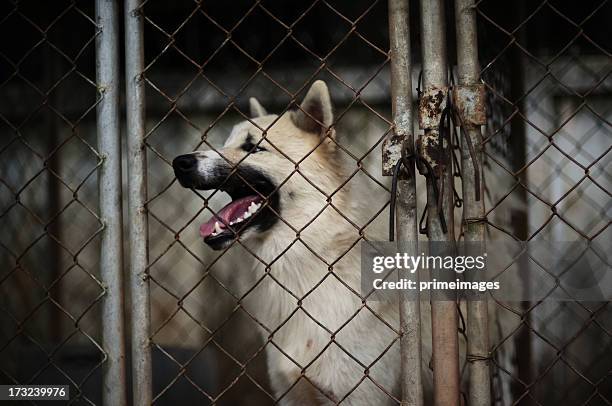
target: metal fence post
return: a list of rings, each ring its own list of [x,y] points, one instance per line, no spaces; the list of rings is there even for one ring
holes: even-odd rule
[[[414,151],[412,88],[412,68],[409,23],[409,0],[389,0],[389,30],[391,62],[391,95],[395,145],[400,147],[407,146]],[[410,300],[401,293],[399,297],[400,323],[401,380],[402,398],[402,405],[423,405],[423,398],[421,367],[422,362],[421,349],[420,300]],[[398,180],[397,213],[396,219],[397,237],[398,242],[406,241],[411,245],[405,248],[412,250],[411,255],[417,255],[418,245],[416,182],[413,176],[407,176],[403,173]],[[386,158],[396,165],[399,158],[397,148],[394,157],[385,149]],[[411,172],[415,174],[414,161],[410,159]],[[391,145],[386,143],[386,147]]]
[[[427,232],[430,242],[454,242],[453,217],[453,187],[451,149],[449,140],[443,143],[443,149],[439,144],[439,126],[448,91],[448,68],[446,52],[444,5],[443,0],[420,0],[421,22],[421,42],[423,69],[422,75],[424,91],[420,98],[419,113],[419,123],[424,132],[419,138],[418,144],[421,156],[431,167],[427,172]],[[438,406],[458,405],[460,389],[459,384],[458,323],[456,303],[451,297],[443,300],[432,300],[432,358],[434,389],[434,404]],[[435,187],[439,182],[441,187],[437,188],[441,195],[441,207],[438,203],[438,194]]]
[[[150,321],[149,285],[147,271],[148,257],[146,199],[146,160],[144,140],[145,134],[145,103],[144,84],[141,77],[144,64],[143,29],[143,19],[140,7],[141,0],[127,0],[125,4],[125,43],[126,77],[127,136],[128,154],[128,186],[130,265],[129,278],[131,301],[132,378],[133,382],[133,404],[138,406],[152,404],[152,373],[151,352],[149,339]]]
[[[479,86],[480,71],[479,66],[475,4],[473,0],[455,0],[455,8],[457,51],[457,83],[456,102],[462,125],[461,157],[463,202],[464,238],[465,243],[477,243],[484,249],[485,229],[483,218],[485,213],[482,174],[482,153],[481,149],[482,137],[480,125],[484,124],[484,97],[483,86]],[[469,405],[474,406],[491,406],[491,394],[488,352],[489,347],[487,301],[485,299],[467,301],[467,358],[469,365]],[[464,136],[468,137],[475,150],[474,163]],[[476,184],[476,178],[481,180]]]
[[[96,0],[95,6],[97,23],[99,30],[96,40],[96,80],[100,97],[97,107],[97,128],[99,152],[102,158],[99,173],[100,215],[103,225],[100,262],[101,276],[105,289],[102,304],[102,344],[106,357],[103,367],[103,404],[111,406],[126,405],[126,387],[124,325],[124,299],[122,265],[122,192],[119,93],[120,70],[119,61],[119,46],[118,3],[113,0]]]

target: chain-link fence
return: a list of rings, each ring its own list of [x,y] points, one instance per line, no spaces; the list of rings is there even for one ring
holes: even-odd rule
[[[6,2],[0,11],[0,88],[1,166],[0,383],[70,384],[72,403],[137,404],[424,404],[612,404],[612,316],[608,302],[500,301],[457,303],[400,301],[399,305],[372,301],[359,285],[360,244],[387,239],[390,214],[396,214],[398,241],[486,241],[581,240],[609,246],[611,203],[612,34],[606,22],[612,14],[610,2],[522,1],[505,4],[495,1],[325,1],[287,2],[256,0],[231,2],[127,0],[123,11],[115,1]],[[214,180],[202,186],[176,176],[215,161]],[[118,153],[121,127],[126,126],[123,154]],[[123,331],[124,300],[129,328]],[[126,374],[124,345],[130,347]],[[258,208],[244,210],[242,199]]]
[[[612,66],[610,32],[605,22],[612,10],[609,1],[586,3],[552,1],[526,2],[507,8],[496,3],[484,1],[477,3],[482,61],[481,77],[487,88],[494,119],[488,127],[484,142],[490,145],[487,155],[488,169],[496,179],[503,179],[506,186],[492,193],[486,212],[491,238],[514,238],[526,241],[541,240],[580,241],[609,246],[610,230],[611,111],[610,76]],[[512,377],[512,399],[521,404],[551,404],[558,402],[573,404],[611,404],[609,351],[612,314],[608,302],[548,302],[543,295],[535,301],[503,306],[506,312],[513,314],[518,323],[516,329],[493,348],[502,350],[506,342],[514,342],[517,369],[513,372],[500,369],[498,374]],[[506,160],[499,160],[493,146],[507,143],[511,149]],[[525,209],[519,213],[506,210],[510,201]]]
[[[272,403],[294,398],[302,392],[312,392],[310,396],[336,402],[350,397],[355,388],[368,386],[393,398],[393,389],[366,375],[352,382],[345,393],[334,393],[312,381],[307,365],[317,363],[326,352],[339,352],[351,358],[352,368],[368,369],[386,350],[368,360],[358,359],[335,338],[328,343],[312,343],[308,360],[294,353],[281,341],[287,330],[299,325],[340,335],[353,318],[373,313],[368,304],[357,305],[337,327],[312,314],[312,293],[335,286],[358,300],[357,289],[333,272],[348,251],[354,257],[357,245],[388,204],[387,188],[380,178],[380,142],[390,130],[387,73],[389,58],[385,49],[386,27],[366,22],[386,20],[385,2],[335,6],[321,1],[296,7],[279,3],[241,2],[232,11],[221,5],[201,5],[185,2],[176,5],[169,22],[167,8],[151,2],[143,4],[145,59],[143,77],[148,104],[159,100],[160,108],[155,116],[147,110],[149,125],[145,136],[150,177],[159,176],[161,181],[148,183],[149,232],[157,238],[150,239],[149,266],[153,352],[169,359],[172,367],[159,378],[163,384],[153,391],[153,402],[185,396],[186,392],[213,403]],[[266,148],[284,157],[295,169],[282,172],[277,184],[279,195],[299,181],[301,189],[293,192],[317,194],[311,208],[298,220],[275,210],[278,222],[291,230],[277,252],[265,255],[260,250],[238,242],[219,255],[206,249],[197,233],[197,223],[228,203],[217,191],[200,196],[202,200],[190,198],[190,192],[179,185],[168,166],[174,157],[194,149],[220,151],[235,122],[249,120],[248,97],[255,96],[268,111],[278,114],[297,107],[314,79],[325,79],[336,107],[333,125],[338,135],[332,142],[340,160],[351,160],[353,168],[342,177],[316,179],[309,158],[315,154],[316,144],[300,157],[273,141]],[[280,272],[286,259],[300,249],[312,261],[314,277],[301,287]],[[335,215],[336,226],[347,232],[344,242],[326,254],[313,238],[322,225],[321,218]],[[270,386],[266,365],[265,357],[284,357],[295,375],[274,391]],[[257,302],[263,294],[298,303],[274,320]],[[340,202],[346,199],[357,201],[366,189],[371,197],[370,206],[355,219]],[[385,347],[397,340],[396,329],[379,321],[379,327],[394,336]],[[192,371],[214,365],[215,372],[205,378]],[[181,354],[171,352],[178,339],[187,350]],[[361,190],[348,191],[350,184],[365,183]],[[315,32],[311,28],[318,24],[334,28]],[[177,73],[173,78],[167,77],[168,65]],[[190,200],[192,209],[180,203]],[[191,100],[199,100],[196,110]],[[210,303],[205,297],[217,298]]]
[[[118,106],[118,24],[112,4],[86,2],[3,2],[0,23],[3,37],[0,58],[2,105],[0,109],[1,126],[2,248],[0,285],[2,305],[0,352],[3,384],[69,384],[72,402],[98,404],[102,395],[112,404],[124,399],[123,336],[123,290],[120,283],[121,257],[121,191]],[[102,374],[113,391],[104,390],[98,385]],[[117,334],[102,334],[113,329]]]

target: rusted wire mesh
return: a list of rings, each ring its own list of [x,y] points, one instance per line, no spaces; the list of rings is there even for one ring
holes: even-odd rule
[[[96,149],[95,108],[99,100],[95,78],[95,39],[100,30],[95,22],[93,2],[34,2],[6,1],[0,7],[0,32],[3,38],[0,53],[0,229],[0,382],[4,384],[70,384],[71,403],[98,404],[100,394],[98,378],[106,355],[101,347],[100,304],[104,291],[98,270],[100,234],[102,227],[98,209],[97,173],[102,161]]]
[[[610,74],[612,70],[612,44],[606,22],[612,11],[611,2],[524,1],[506,5],[484,0],[477,2],[479,25],[482,79],[488,89],[490,118],[485,135],[487,194],[488,198],[486,216],[489,238],[496,239],[567,241],[582,241],[610,246],[611,189],[612,101]],[[492,345],[497,378],[509,378],[512,384],[503,390],[515,404],[612,404],[610,348],[611,343],[612,313],[608,302],[544,302],[544,296],[531,302],[515,303],[497,303],[499,311],[515,320],[511,333]],[[510,370],[501,365],[510,359],[518,368]],[[497,385],[499,405],[502,389]]]
[[[310,382],[319,397],[338,402],[349,397],[358,386],[367,385],[386,393],[392,401],[399,402],[392,388],[382,386],[368,370],[397,342],[397,327],[380,318],[380,329],[391,329],[396,338],[385,344],[386,349],[366,363],[344,348],[336,337],[361,312],[376,313],[365,301],[338,329],[331,329],[309,314],[302,302],[323,283],[335,283],[349,294],[360,297],[360,293],[334,273],[334,266],[366,236],[370,225],[387,209],[388,189],[380,178],[380,142],[390,130],[388,98],[386,26],[367,24],[387,16],[384,2],[361,2],[350,6],[322,1],[306,2],[298,6],[257,1],[237,3],[232,13],[221,5],[178,2],[172,11],[172,21],[167,20],[168,9],[150,2],[144,3],[146,59],[145,77],[149,102],[157,98],[163,107],[153,115],[148,112],[149,128],[146,140],[149,156],[149,176],[166,180],[157,184],[149,181],[149,218],[152,235],[150,273],[153,322],[151,339],[155,350],[169,359],[172,369],[166,370],[154,395],[156,402],[193,391],[203,401],[225,404],[245,403],[260,404],[280,402],[299,383]],[[336,110],[337,148],[354,161],[349,175],[338,187],[330,190],[315,179],[306,179],[312,188],[319,191],[324,207],[306,224],[298,227],[278,213],[281,222],[292,228],[296,235],[281,255],[295,244],[309,245],[302,236],[325,209],[337,212],[352,228],[347,251],[330,258],[310,248],[311,254],[318,258],[322,272],[320,280],[306,292],[295,292],[283,285],[284,292],[296,302],[294,312],[279,325],[266,325],[243,304],[263,281],[275,278],[272,271],[278,258],[260,258],[240,242],[218,255],[206,251],[197,233],[197,219],[211,215],[218,203],[218,191],[200,195],[192,210],[185,210],[186,191],[174,180],[169,164],[177,154],[199,149],[218,149],[234,123],[248,119],[247,96],[257,96],[270,111],[279,114],[298,106],[310,83],[319,78],[325,79],[333,94]],[[275,334],[288,323],[295,312],[302,312],[329,335],[329,344],[307,365],[301,365],[275,343]],[[336,398],[308,379],[308,369],[330,346],[339,348],[366,373],[354,381],[354,387]],[[264,347],[275,347],[303,372],[279,395],[271,392],[263,363]],[[371,192],[382,197],[373,201],[370,212],[362,220],[346,217],[336,202],[339,191],[358,179],[368,183]],[[240,283],[241,273],[247,272],[248,260],[260,261],[267,270],[251,284]],[[169,351],[173,337],[185,338],[185,334],[194,338],[190,353],[182,357]],[[209,383],[196,375],[203,362],[219,366]],[[262,342],[247,333],[260,328],[268,338]],[[169,80],[165,68],[169,65],[182,74]],[[301,176],[298,162],[292,161],[296,168],[288,177]],[[180,128],[170,143],[168,128]],[[174,258],[183,258],[184,267],[179,272]],[[312,31],[314,24],[323,24],[331,29]],[[155,307],[162,302],[167,314]]]
[[[380,381],[375,371],[382,359],[397,350],[399,339],[398,321],[386,320],[360,292],[336,273],[339,264],[358,249],[360,242],[385,238],[389,200],[389,180],[380,176],[382,140],[392,132],[389,80],[387,2],[377,0],[280,2],[261,0],[222,2],[144,0],[140,10],[144,23],[146,112],[147,202],[151,326],[150,339],[153,352],[153,403],[274,404],[289,398],[299,385],[307,384],[318,398],[336,403],[347,402],[360,387],[380,392],[389,403],[400,403],[398,390]],[[105,357],[100,338],[100,302],[105,291],[98,272],[101,223],[98,204],[97,175],[103,160],[96,150],[95,111],[99,98],[94,69],[94,41],[99,33],[90,1],[13,2],[0,5],[0,32],[4,34],[0,54],[0,228],[0,382],[5,383],[70,383],[73,402],[100,404],[98,379]],[[483,0],[477,2],[481,78],[488,91],[488,122],[484,133],[486,222],[488,240],[583,240],[605,245],[610,241],[612,105],[611,2],[536,1],[504,2]],[[228,201],[220,191],[193,192],[179,186],[171,167],[173,157],[192,150],[219,149],[235,123],[249,119],[247,97],[255,95],[270,112],[281,114],[297,107],[315,78],[327,81],[335,107],[336,148],[350,163],[346,177],[333,187],[307,177],[308,188],[320,196],[321,210],[305,224],[296,224],[278,212],[279,222],[296,234],[276,258],[262,258],[240,241],[220,253],[209,250],[198,235],[198,225]],[[544,297],[529,303],[495,303],[507,334],[491,339],[493,393],[497,404],[612,404],[612,312],[608,303],[544,302]],[[298,313],[330,339],[307,364],[301,364],[275,340]],[[360,303],[339,327],[327,327],[303,304],[322,286],[332,283]],[[361,371],[350,388],[334,395],[309,379],[309,371],[333,347]],[[305,291],[297,291],[274,273],[276,263],[295,246],[303,244],[319,265],[320,279]],[[373,315],[391,339],[364,361],[342,343],[343,331],[363,315]],[[306,235],[328,210],[337,214],[348,229],[344,249],[332,255],[310,248]],[[296,306],[280,324],[269,325],[247,305],[263,283],[271,283]],[[271,347],[300,372],[281,394],[272,391],[265,353]],[[344,192],[354,201],[368,200],[367,208],[358,219],[347,215],[338,200]],[[447,2],[449,65],[454,65],[452,3]],[[304,177],[298,161],[276,148],[295,168],[277,188],[293,177]],[[419,43],[417,2],[411,2],[413,43]],[[262,270],[256,273],[246,263],[259,263]],[[465,333],[464,313],[458,327]],[[454,197],[460,201],[460,181]]]
[[[187,3],[174,6],[172,23],[168,22],[166,6],[158,10],[152,2],[144,3],[147,67],[144,72],[148,96],[167,106],[158,110],[146,138],[150,156],[166,169],[172,157],[189,149],[217,149],[230,129],[230,124],[247,119],[245,98],[254,94],[279,113],[296,107],[308,83],[317,78],[326,78],[338,106],[336,129],[342,136],[344,126],[355,128],[351,114],[357,108],[365,113],[362,119],[379,121],[377,128],[350,140],[338,139],[338,146],[355,160],[353,176],[364,175],[374,189],[385,193],[385,184],[366,163],[390,129],[385,80],[387,65],[386,36],[367,24],[368,18],[381,17],[384,5],[374,2],[343,10],[336,4],[316,1],[290,10],[263,2],[242,3],[229,14],[222,6]],[[582,239],[604,238],[609,222],[609,188],[601,183],[607,179],[609,118],[584,100],[609,77],[609,51],[585,32],[565,18],[576,31],[551,58],[541,61],[548,47],[538,43],[531,54],[529,42],[519,42],[519,33],[531,18],[521,15],[511,30],[494,21],[517,15],[485,1],[477,3],[481,33],[482,77],[488,89],[490,117],[485,136],[488,234],[491,239],[515,238],[525,240],[546,234],[546,226],[555,222],[570,225]],[[172,392],[190,390],[213,403],[253,400],[279,402],[292,388],[278,398],[269,388],[262,360],[263,348],[274,345],[276,329],[261,322],[243,304],[263,279],[273,277],[266,272],[252,285],[242,286],[234,279],[249,255],[269,269],[277,259],[261,259],[239,242],[218,257],[204,251],[198,237],[190,230],[197,218],[214,210],[218,193],[199,195],[205,206],[184,211],[182,191],[170,175],[148,196],[153,235],[166,235],[167,242],[154,241],[149,269],[152,285],[154,347],[174,364],[175,375],[163,378],[163,385],[153,393],[157,401],[173,397]],[[493,342],[495,398],[540,404],[570,396],[576,403],[609,402],[607,378],[610,366],[591,365],[604,363],[598,353],[577,357],[571,348],[583,340],[592,343],[609,342],[607,305],[596,304],[594,308],[575,302],[584,315],[582,324],[566,312],[572,303],[548,309],[542,304],[512,305],[497,303],[503,318],[516,321],[509,334]],[[550,82],[565,95],[570,87],[554,69],[561,59],[567,71],[585,68],[583,54],[593,54],[600,59],[587,69],[591,78],[581,86],[587,93],[568,92],[579,104],[547,130],[533,123],[544,98],[555,99]],[[561,130],[582,110],[590,111],[592,127],[577,139],[574,131],[562,141]],[[539,174],[561,175],[569,187],[556,197],[545,199],[538,188],[555,183],[538,179]],[[169,351],[173,336],[194,336],[192,354],[181,357]],[[386,197],[363,225],[354,223],[354,243],[361,241],[373,217],[385,216]],[[196,378],[195,367],[207,362],[218,365],[217,373],[207,381]],[[553,149],[574,165],[593,169],[578,178],[552,154]],[[168,276],[178,260],[190,262],[192,278]],[[587,181],[604,194],[594,199],[584,191],[568,204],[570,193],[586,186]],[[547,322],[562,315],[580,326],[571,336],[560,332],[563,321]],[[563,13],[550,1],[529,12],[558,15]],[[250,345],[243,332],[258,328],[265,330],[268,339],[261,342],[252,337]],[[595,143],[593,138],[604,140],[587,163],[576,158]],[[331,272],[320,280],[333,276],[333,266],[341,257],[330,261],[313,252]],[[582,222],[593,205],[597,214],[580,226],[569,219],[579,215]],[[606,3],[583,16],[584,24],[595,15],[605,15]],[[341,212],[332,202],[337,190],[321,194],[328,207]],[[179,141],[176,134],[169,144],[165,127],[184,130]],[[162,67],[171,66],[184,73],[170,80]],[[554,210],[543,218],[535,206],[543,204]],[[296,311],[302,310],[302,296],[287,290],[296,301]],[[307,24],[310,18],[330,30],[318,30]],[[566,388],[555,395],[551,380]],[[158,166],[150,166],[149,176],[159,176]],[[354,153],[355,138],[366,140]],[[298,243],[305,228],[294,228]],[[524,58],[541,70],[536,76]],[[569,46],[584,41],[589,49]],[[307,380],[307,366],[298,379]],[[279,219],[292,228],[291,218]],[[328,331],[333,346],[336,331]],[[215,296],[214,305],[202,298]],[[573,239],[568,235],[557,234],[558,239]],[[174,310],[161,315],[161,308]],[[323,398],[330,396],[317,387]],[[561,115],[548,112],[555,120]],[[365,304],[359,311],[371,310]],[[562,29],[558,22],[551,29]],[[588,205],[577,210],[576,204]]]

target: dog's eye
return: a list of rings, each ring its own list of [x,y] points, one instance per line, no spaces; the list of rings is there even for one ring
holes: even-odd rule
[[[241,145],[241,149],[249,153],[256,153],[264,151],[267,151],[267,149],[259,145],[255,145],[255,144],[251,142],[247,142]]]

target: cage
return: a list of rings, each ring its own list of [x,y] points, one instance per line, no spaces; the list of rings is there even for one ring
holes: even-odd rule
[[[381,358],[399,350],[403,336],[401,323],[378,322],[393,338],[366,362],[356,357],[334,337],[342,332],[322,325],[301,302],[310,291],[298,293],[280,286],[310,322],[331,336],[317,358],[333,345],[361,371],[348,390],[333,395],[310,378],[307,366],[295,361],[273,338],[292,316],[278,325],[268,326],[248,307],[261,282],[273,279],[274,260],[263,259],[238,240],[224,251],[212,251],[198,234],[199,225],[231,200],[222,190],[196,191],[180,186],[171,163],[176,156],[198,150],[220,151],[236,123],[252,120],[248,99],[255,96],[268,111],[280,115],[298,109],[314,80],[326,82],[334,105],[333,140],[339,159],[349,166],[344,179],[333,187],[320,180],[305,179],[325,211],[335,211],[347,228],[347,251],[331,259],[316,251],[321,284],[334,279],[339,291],[351,290],[332,269],[367,240],[384,239],[390,213],[393,177],[382,175],[384,142],[398,133],[398,74],[393,72],[399,49],[407,53],[408,103],[401,108],[412,112],[401,136],[424,134],[417,117],[429,70],[424,54],[430,50],[433,30],[447,54],[438,61],[451,88],[461,86],[457,30],[461,30],[461,4],[475,17],[477,33],[478,84],[486,90],[486,117],[480,142],[484,211],[476,222],[482,226],[488,241],[580,241],[605,247],[610,246],[612,109],[610,2],[518,1],[508,4],[492,1],[320,1],[288,2],[257,0],[226,2],[130,0],[125,2],[69,0],[52,2],[6,1],[0,7],[0,93],[0,225],[0,384],[69,384],[72,404],[271,404],[287,402],[297,382],[306,381],[321,403],[359,403],[350,396],[362,386],[381,393],[391,405],[403,401],[400,386],[389,388],[370,372]],[[489,300],[489,307],[499,314],[504,333],[489,337],[487,356],[457,355],[460,375],[460,396],[471,405],[470,366],[483,364],[491,378],[481,385],[491,404],[608,404],[612,401],[611,312],[608,301],[551,301],[541,297],[526,301]],[[281,392],[272,388],[267,351],[272,347],[303,372]],[[276,212],[297,234],[286,246],[307,244],[308,229],[321,215],[298,227]],[[466,214],[458,204],[450,213],[457,241],[465,238]],[[465,172],[455,171],[448,198],[464,203]],[[461,346],[470,340],[466,309],[459,307],[455,329]],[[416,175],[417,211],[420,217],[427,205],[426,178]],[[398,22],[404,21],[410,48],[393,48]],[[358,218],[344,212],[338,194],[362,206]],[[354,314],[376,314],[365,297]],[[462,143],[451,143],[460,169]],[[302,177],[298,161],[289,177]],[[433,379],[430,368],[423,369],[424,381]],[[464,123],[454,122],[458,140]],[[252,261],[264,266],[253,271]]]

